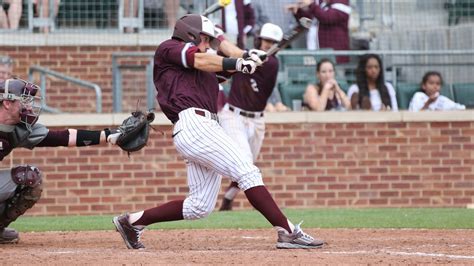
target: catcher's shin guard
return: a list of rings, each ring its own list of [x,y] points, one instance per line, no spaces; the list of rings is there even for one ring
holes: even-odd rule
[[[43,188],[41,172],[35,166],[24,165],[13,168],[11,172],[13,180],[18,186],[13,197],[7,200],[4,212],[0,216],[0,228],[5,228],[12,222],[22,215],[36,203],[40,199]]]

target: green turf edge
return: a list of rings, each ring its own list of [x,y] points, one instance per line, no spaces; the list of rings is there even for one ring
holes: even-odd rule
[[[415,228],[438,229],[474,229],[474,210],[457,208],[382,208],[372,209],[287,209],[283,211],[294,224],[304,220],[303,228]],[[102,216],[70,216],[48,217],[21,217],[10,226],[23,232],[34,231],[38,232],[45,231],[78,231],[101,230],[114,230],[110,215]],[[269,228],[270,224],[257,211],[234,211],[230,212],[215,212],[205,219],[193,221],[181,221],[160,223],[147,227],[151,229],[216,229],[237,228],[246,229]]]

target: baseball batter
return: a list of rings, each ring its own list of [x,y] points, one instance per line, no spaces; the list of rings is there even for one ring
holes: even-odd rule
[[[16,148],[25,148],[32,149],[36,147],[79,146],[84,146],[100,144],[109,141],[117,136],[117,130],[92,131],[72,129],[53,131],[36,122],[41,111],[40,98],[36,94],[40,88],[36,85],[20,79],[7,79],[0,82],[0,162]],[[19,165],[9,169],[0,169],[0,243],[16,243],[19,239],[18,231],[6,227],[33,206],[40,198],[43,188],[41,171],[37,167],[30,165]]]
[[[242,149],[247,159],[254,162],[257,158],[263,142],[265,131],[264,113],[263,112],[275,86],[276,82],[279,64],[277,58],[272,55],[267,61],[252,74],[248,75],[237,73],[233,75],[231,88],[227,103],[219,114],[220,123],[224,130]],[[272,45],[282,40],[283,33],[280,27],[274,24],[266,23],[262,27],[258,36],[255,48],[265,51],[269,50]],[[238,182],[232,181],[225,194],[220,210],[231,210],[233,200],[239,191]]]
[[[259,63],[258,55],[264,52],[255,50],[244,53],[239,49],[232,49],[229,42],[216,37],[214,26],[207,18],[199,15],[189,14],[179,19],[175,26],[172,38],[161,43],[155,52],[154,81],[158,93],[157,98],[161,108],[174,125],[172,138],[177,150],[186,159],[189,193],[185,199],[172,201],[151,209],[114,217],[113,222],[128,248],[133,249],[145,248],[139,239],[145,227],[153,223],[186,219],[191,220],[203,218],[209,215],[215,207],[222,175],[229,176],[245,193],[250,203],[278,230],[277,248],[317,248],[323,245],[322,241],[316,240],[302,231],[299,225],[295,226],[281,212],[263,183],[260,171],[232,138],[228,136],[218,122],[216,111],[217,107],[218,83],[216,72],[225,71],[234,71],[250,74],[254,73]],[[226,58],[207,52],[210,48],[218,49],[224,54],[231,57]]]

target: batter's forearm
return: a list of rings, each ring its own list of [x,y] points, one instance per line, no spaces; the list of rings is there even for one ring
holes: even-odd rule
[[[231,42],[227,40],[224,39],[221,43],[219,47],[219,50],[225,55],[229,57],[239,58],[243,58],[242,57],[245,51],[241,49]]]
[[[204,71],[209,72],[219,72],[223,70],[222,63],[223,57],[216,55],[204,53],[196,53],[194,59],[194,68]]]

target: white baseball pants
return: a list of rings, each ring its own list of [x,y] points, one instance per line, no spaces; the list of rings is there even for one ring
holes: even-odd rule
[[[173,140],[178,152],[186,159],[188,168],[187,175],[189,189],[189,193],[183,204],[183,215],[184,219],[196,219],[203,218],[210,214],[215,206],[220,187],[221,179],[222,175],[230,177],[232,181],[238,182],[240,188],[245,191],[250,188],[263,185],[262,177],[259,169],[255,166],[250,158],[239,148],[234,140],[228,136],[216,120],[211,119],[211,113],[207,110],[195,108],[189,108],[179,113],[179,120],[175,125],[173,131]],[[197,115],[196,110],[200,113],[204,112],[205,116]]]

